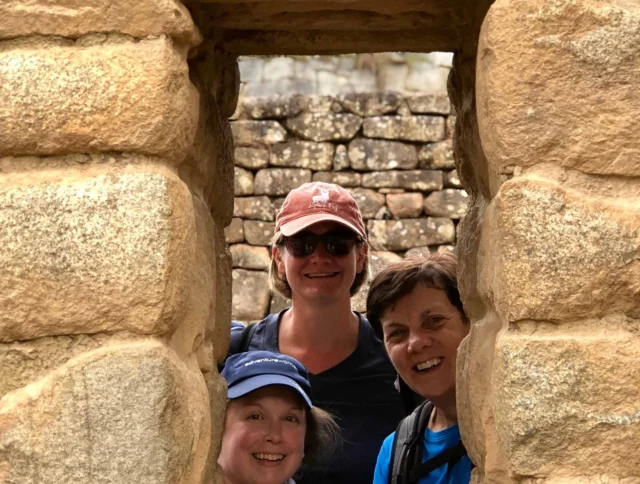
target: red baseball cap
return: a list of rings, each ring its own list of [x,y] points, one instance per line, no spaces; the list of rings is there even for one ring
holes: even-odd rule
[[[317,223],[325,221],[333,221],[345,226],[353,231],[366,241],[366,232],[360,211],[355,200],[349,192],[338,185],[324,182],[310,182],[303,185],[289,192],[276,218],[275,230],[280,231],[285,236],[291,236]]]

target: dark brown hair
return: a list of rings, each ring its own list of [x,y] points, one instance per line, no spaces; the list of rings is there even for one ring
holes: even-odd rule
[[[385,311],[391,308],[402,298],[411,293],[418,283],[425,287],[439,289],[445,292],[451,304],[459,310],[463,322],[468,323],[459,294],[456,275],[457,271],[457,257],[451,253],[434,253],[427,256],[413,256],[401,261],[390,264],[379,273],[373,280],[368,293],[366,305],[367,311],[367,317],[378,337],[383,340],[381,319]]]
[[[331,415],[327,412],[317,407],[313,407],[311,410],[306,412],[307,424],[304,447],[304,451],[305,455],[302,461],[303,465],[313,465],[321,462],[332,454],[341,443],[339,427]]]

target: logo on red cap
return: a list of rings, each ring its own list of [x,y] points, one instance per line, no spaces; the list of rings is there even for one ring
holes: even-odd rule
[[[331,201],[331,193],[333,192],[338,193],[338,190],[333,186],[326,184],[319,184],[319,183],[311,187],[307,190],[311,193],[319,192],[319,195],[312,195],[312,200],[308,208],[313,209],[321,208],[323,209],[327,208],[332,210],[337,213],[339,207]]]

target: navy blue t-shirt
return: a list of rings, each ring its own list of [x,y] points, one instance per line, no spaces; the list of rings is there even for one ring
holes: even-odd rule
[[[396,373],[387,356],[382,342],[376,337],[370,324],[361,314],[357,313],[360,323],[358,344],[354,352],[337,365],[318,374],[310,374],[312,394],[315,405],[331,413],[341,428],[342,448],[316,468],[303,468],[300,475],[295,479],[297,484],[371,484],[379,450],[385,438],[394,431],[405,414],[401,398],[394,386]],[[264,350],[279,352],[278,337],[279,321],[285,310],[277,314],[271,314],[258,324],[247,350]],[[241,324],[233,324],[231,335],[232,341],[238,342],[244,328]]]

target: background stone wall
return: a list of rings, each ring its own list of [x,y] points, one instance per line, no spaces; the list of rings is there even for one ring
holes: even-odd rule
[[[384,52],[376,53],[350,54],[337,56],[286,56],[266,57],[244,56],[239,59],[241,78],[240,96],[245,97],[295,93],[307,95],[317,94],[324,95],[333,95],[352,92],[396,91],[406,93],[445,92],[447,79],[452,61],[452,54],[440,52],[423,53]]]
[[[245,98],[239,105],[231,125],[235,142],[235,185],[234,218],[226,233],[233,260],[233,318],[244,321],[259,320],[270,312],[279,310],[287,303],[279,296],[272,298],[268,288],[269,244],[274,231],[275,216],[289,190],[311,181],[333,182],[349,189],[358,203],[364,217],[372,250],[372,273],[376,272],[384,262],[402,257],[407,251],[450,250],[454,248],[457,223],[467,210],[467,194],[462,188],[454,166],[451,136],[455,119],[446,93],[406,95],[393,92],[326,96],[306,96],[298,95]],[[354,299],[355,310],[364,310],[366,287]]]

